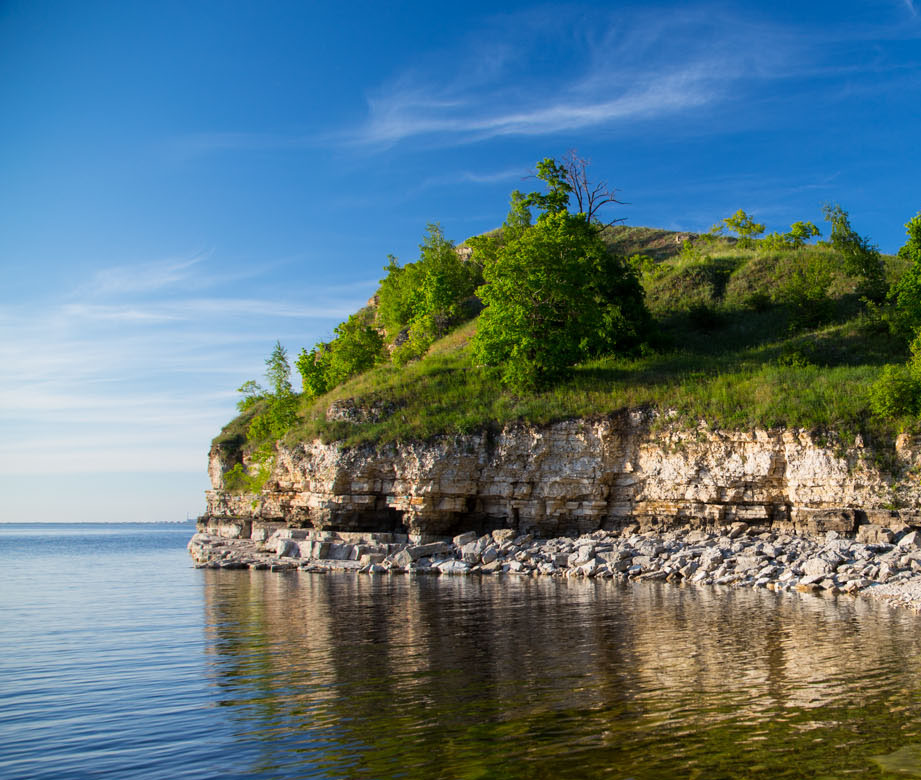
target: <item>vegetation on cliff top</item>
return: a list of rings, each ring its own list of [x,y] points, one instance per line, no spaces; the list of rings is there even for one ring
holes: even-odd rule
[[[454,247],[437,225],[429,225],[416,262],[401,266],[390,256],[376,300],[338,326],[333,341],[302,350],[296,361],[304,392],[292,391],[288,359],[279,344],[267,362],[268,390],[250,382],[242,386],[241,414],[214,442],[228,449],[264,450],[273,440],[321,438],[352,444],[424,438],[520,421],[544,423],[563,418],[599,415],[641,406],[672,410],[688,421],[735,428],[792,426],[889,437],[899,430],[918,428],[921,396],[921,213],[907,223],[909,240],[897,256],[885,256],[851,227],[848,214],[838,205],[825,206],[829,240],[809,243],[821,233],[811,222],[794,222],[789,232],[761,237],[765,227],[740,210],[701,236],[601,223],[598,207],[616,203],[612,189],[589,182],[584,161],[572,155],[559,164],[547,159],[537,167],[547,193],[512,193],[510,213],[501,229]]]

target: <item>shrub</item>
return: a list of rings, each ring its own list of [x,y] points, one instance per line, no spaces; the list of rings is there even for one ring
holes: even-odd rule
[[[831,225],[829,245],[841,254],[845,270],[850,274],[862,280],[862,293],[871,300],[881,300],[886,294],[885,274],[881,256],[878,250],[868,239],[857,234],[850,225],[848,213],[837,204],[826,204],[823,208],[824,217]]]
[[[444,237],[439,224],[430,224],[420,248],[420,260],[401,268],[392,256],[386,269],[388,273],[378,291],[378,318],[392,341],[405,328],[429,338],[429,343],[442,335],[468,315],[463,302],[471,297],[482,280],[480,266],[461,257],[453,243]]]
[[[504,383],[517,390],[543,385],[562,374],[568,367],[592,355],[612,351],[638,341],[637,327],[647,316],[637,275],[624,261],[609,254],[597,230],[582,216],[556,211],[542,215],[535,226],[523,230],[498,251],[484,269],[485,284],[477,291],[487,307],[480,317],[473,343],[474,361],[495,369]]]
[[[728,229],[737,234],[738,238],[738,245],[741,247],[750,247],[754,245],[754,239],[765,231],[765,224],[755,223],[750,215],[740,209],[732,216],[724,219],[723,221]]]
[[[907,340],[921,328],[921,211],[905,225],[909,239],[900,250],[899,254],[911,261],[911,265],[891,289],[889,295],[889,300],[894,310],[892,318],[893,329],[898,335]]]
[[[871,387],[869,400],[871,411],[876,415],[883,418],[895,418],[907,415],[917,415],[921,404],[921,382],[908,365],[885,365],[880,377]]]
[[[318,344],[309,352],[303,349],[297,358],[296,365],[301,376],[305,395],[315,397],[385,360],[384,339],[375,327],[368,324],[366,315],[359,313],[350,316],[346,322],[335,327],[336,338],[328,344]]]
[[[285,348],[277,341],[270,356],[266,360],[266,378],[272,387],[271,391],[264,390],[253,379],[245,383],[238,390],[245,394],[237,406],[243,411],[249,410],[259,401],[265,401],[262,409],[253,418],[247,430],[247,439],[252,442],[279,439],[296,423],[297,400],[290,383],[290,369]]]

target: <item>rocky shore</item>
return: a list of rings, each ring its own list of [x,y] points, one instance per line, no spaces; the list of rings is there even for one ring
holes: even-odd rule
[[[896,530],[873,524],[860,525],[855,539],[831,531],[816,539],[736,522],[720,529],[676,529],[659,533],[643,532],[634,524],[616,532],[600,530],[577,537],[538,538],[505,528],[481,536],[469,531],[450,539],[413,543],[406,534],[333,532],[268,525],[248,526],[203,526],[188,545],[198,568],[297,570],[311,572],[346,570],[377,575],[533,576],[599,578],[620,581],[658,581],[695,586],[761,587],[773,590],[839,593],[880,598],[921,611],[921,531],[906,527]]]

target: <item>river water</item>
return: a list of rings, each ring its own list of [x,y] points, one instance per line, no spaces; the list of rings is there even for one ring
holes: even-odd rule
[[[921,617],[868,601],[728,589],[511,578],[444,578],[194,570],[184,548],[193,530],[188,525],[50,526],[0,525],[0,777],[7,778],[734,778],[822,778],[921,777]]]

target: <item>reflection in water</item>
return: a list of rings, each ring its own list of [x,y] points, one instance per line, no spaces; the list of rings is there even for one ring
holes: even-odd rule
[[[918,617],[871,603],[743,590],[684,589],[667,586],[536,579],[420,578],[207,571],[206,607],[216,683],[243,740],[264,746],[260,765],[247,768],[251,776],[294,777],[759,777],[880,777],[872,758],[921,740]]]

